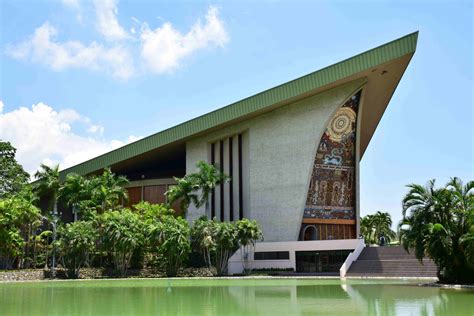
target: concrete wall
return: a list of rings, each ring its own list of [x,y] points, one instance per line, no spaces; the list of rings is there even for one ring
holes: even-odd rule
[[[362,79],[346,84],[282,107],[256,117],[190,140],[186,145],[186,173],[194,172],[196,161],[209,159],[208,143],[239,133],[245,132],[247,136],[248,156],[244,179],[248,176],[244,190],[245,217],[255,219],[262,225],[265,241],[297,241],[313,163],[318,143],[330,119],[337,110],[355,91],[361,87]],[[196,210],[193,206],[189,208],[188,217],[190,223],[205,213],[204,207]]]

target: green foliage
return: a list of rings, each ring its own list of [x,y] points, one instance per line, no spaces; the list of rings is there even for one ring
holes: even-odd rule
[[[378,244],[380,236],[384,236],[387,243],[396,238],[396,234],[391,228],[392,222],[391,215],[386,212],[382,212],[378,211],[378,212],[372,215],[368,215],[362,218],[361,217],[360,227],[361,233],[364,239],[367,244]]]
[[[120,211],[107,211],[97,218],[100,226],[100,232],[102,235],[102,242],[103,250],[109,253],[112,257],[115,269],[121,274],[124,275],[129,266],[132,255],[135,249],[145,246],[145,226],[139,215],[129,209],[125,208]]]
[[[214,229],[215,251],[215,266],[218,275],[226,275],[228,268],[228,260],[239,247],[238,232],[237,227],[233,223],[227,222],[218,222],[214,221]]]
[[[183,262],[187,260],[190,249],[189,235],[190,229],[186,220],[181,217],[174,217],[174,211],[165,204],[151,204],[147,202],[142,202],[134,206],[135,211],[139,214],[146,228],[146,243],[148,251],[159,259],[157,264],[165,267],[167,276],[172,277],[176,275]]]
[[[216,186],[230,181],[230,177],[221,172],[214,166],[210,165],[203,161],[199,161],[196,165],[198,172],[188,175],[194,185],[200,190],[201,194],[197,203],[195,207],[200,207],[206,205],[207,210],[207,204],[209,200],[209,197],[212,191]]]
[[[237,232],[239,242],[242,249],[241,250],[242,261],[244,266],[244,272],[248,274],[251,272],[251,268],[248,263],[249,263],[250,252],[254,252],[255,242],[263,239],[263,233],[261,228],[255,220],[251,220],[244,218],[236,222]]]
[[[67,270],[67,276],[70,278],[77,278],[81,269],[89,258],[89,254],[95,249],[98,236],[97,231],[92,222],[84,221],[78,221],[73,223],[69,223],[64,226],[61,226],[58,231],[59,237],[57,244],[57,248],[63,265]]]
[[[5,142],[0,140],[0,199],[4,198],[10,195],[20,192],[24,186],[28,183],[29,175],[23,168],[15,159],[16,150],[9,142]]]
[[[193,183],[191,177],[186,176],[182,178],[174,178],[177,184],[170,187],[166,193],[168,200],[170,204],[174,203],[176,200],[180,202],[181,209],[186,213],[191,203],[195,205],[199,203],[197,192],[198,188],[199,189],[197,185]]]
[[[161,221],[158,223],[156,231],[159,233],[159,243],[158,250],[165,262],[167,276],[172,277],[176,276],[179,269],[184,261],[187,260],[190,249],[190,244],[189,239],[190,229],[186,220],[181,217],[176,217],[168,215],[161,217]]]
[[[60,186],[59,175],[59,165],[57,165],[50,167],[44,164],[40,164],[40,170],[35,173],[35,177],[37,181],[34,186],[34,190],[37,195],[48,199],[49,203],[48,207],[45,211],[49,213],[57,214],[57,202],[59,195]]]
[[[208,164],[202,161],[199,161],[196,166],[198,168],[198,172],[186,175],[182,178],[175,178],[177,184],[169,189],[166,193],[169,203],[173,203],[179,200],[183,211],[186,213],[192,202],[198,208],[204,205],[208,208],[208,203],[210,194],[217,185],[230,181],[230,178],[226,175],[218,170],[215,166]]]
[[[135,258],[140,258],[139,263],[142,264],[146,257],[146,263],[152,266],[162,266],[165,262],[159,249],[162,242],[161,229],[160,224],[163,218],[169,216],[174,216],[174,211],[166,204],[151,204],[148,202],[141,202],[133,206],[133,210],[140,216],[146,231],[145,235],[146,245],[135,251]]]
[[[421,261],[425,255],[433,259],[438,267],[438,276],[441,282],[454,282],[465,283],[474,282],[473,242],[474,182],[470,181],[465,186],[460,179],[454,178],[443,187],[436,189],[434,180],[429,181],[427,185],[409,184],[409,191],[403,200],[403,212],[404,218],[400,224],[400,241],[407,251],[413,248],[417,258]]]
[[[25,189],[26,191],[8,198],[0,200],[0,257],[3,257],[5,268],[12,268],[14,263],[17,262],[19,267],[27,267],[29,263],[24,260],[26,256],[30,255],[31,250],[31,246],[34,240],[34,236],[37,229],[41,223],[41,218],[40,210],[32,204],[31,195],[31,191]]]
[[[219,222],[215,220],[209,220],[204,216],[196,220],[191,230],[191,238],[194,248],[199,252],[203,254],[205,262],[209,267],[213,265],[216,269],[219,276],[227,273],[228,267],[228,260],[239,247],[245,247],[254,245],[257,240],[263,240],[263,235],[261,229],[255,220],[251,221],[247,219],[243,219],[234,223],[228,222]]]
[[[62,184],[59,190],[59,196],[65,201],[68,206],[72,207],[73,213],[76,220],[77,218],[77,214],[81,201],[89,200],[91,199],[91,195],[88,189],[88,180],[81,176],[73,173],[66,175],[66,180]]]
[[[254,246],[256,241],[263,240],[263,234],[261,228],[258,224],[256,220],[251,220],[244,218],[236,222],[235,224],[237,228],[237,232],[238,238],[240,245],[245,247],[250,245]]]
[[[87,181],[88,191],[91,197],[91,201],[96,205],[100,205],[100,211],[102,212],[108,209],[114,210],[119,204],[121,200],[127,200],[128,196],[127,191],[124,187],[128,182],[127,178],[123,176],[118,176],[113,173],[110,168],[105,168],[102,174],[103,175],[92,177]]]
[[[170,209],[168,205],[164,204],[153,204],[143,201],[133,206],[133,209],[147,222],[152,222],[159,221],[162,217],[174,214],[174,210]]]

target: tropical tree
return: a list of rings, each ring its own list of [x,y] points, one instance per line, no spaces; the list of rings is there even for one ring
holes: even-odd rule
[[[403,201],[403,219],[400,225],[400,235],[401,243],[407,251],[413,248],[417,258],[421,261],[426,255],[433,259],[438,268],[438,276],[441,282],[474,282],[474,266],[472,260],[473,255],[472,240],[473,225],[472,218],[474,210],[474,181],[469,181],[465,186],[459,178],[452,178],[445,187],[435,188],[435,180],[429,181],[426,186],[415,184],[408,185],[409,190]]]
[[[28,183],[30,176],[16,160],[15,158],[16,150],[9,142],[5,142],[0,140],[0,198],[4,198],[9,195],[17,193],[21,191],[24,185]]]
[[[34,240],[37,230],[41,224],[41,214],[39,209],[33,205],[31,200],[23,197],[30,195],[27,193],[15,195],[5,199],[0,199],[0,258],[3,258],[5,268],[12,268],[16,261],[18,267],[28,267],[29,263],[26,259],[30,255],[31,246]]]
[[[152,204],[146,201],[142,201],[133,206],[134,211],[138,213],[143,219],[147,223],[154,223],[160,221],[162,217],[170,215],[174,215],[176,213],[166,204]]]
[[[196,165],[198,171],[184,176],[183,178],[175,178],[177,184],[169,189],[166,193],[170,204],[178,200],[180,200],[182,210],[186,213],[191,203],[195,205],[198,208],[204,205],[206,206],[206,212],[208,209],[209,197],[213,189],[217,186],[226,182],[230,181],[230,178],[226,175],[218,170],[215,166],[210,165],[203,161],[199,161]]]
[[[40,164],[40,169],[35,173],[35,177],[37,180],[34,186],[34,189],[38,196],[48,198],[49,202],[48,208],[46,210],[53,214],[57,214],[58,213],[57,209],[60,186],[59,173],[59,165],[57,165],[50,167],[44,164]]]
[[[221,172],[213,165],[208,164],[203,161],[199,161],[196,165],[198,172],[190,175],[193,183],[197,186],[201,193],[196,207],[206,206],[206,212],[208,209],[209,197],[212,191],[217,186],[225,183],[230,181],[230,177]]]
[[[251,271],[251,267],[248,266],[250,255],[254,250],[256,241],[263,240],[263,233],[260,226],[256,220],[250,220],[245,218],[240,220],[235,223],[237,231],[237,235],[238,239],[241,249],[242,261],[244,264],[244,271],[247,273]]]
[[[102,246],[104,251],[109,253],[112,257],[115,269],[123,276],[126,272],[133,254],[136,249],[142,247],[145,243],[145,227],[139,215],[129,209],[125,208],[119,211],[105,211],[98,219],[102,236]]]
[[[193,248],[199,253],[202,253],[204,261],[207,267],[212,267],[213,263],[211,259],[211,253],[213,256],[216,246],[216,242],[214,234],[214,221],[210,221],[206,216],[202,216],[195,221],[191,229],[191,239]]]
[[[198,190],[198,186],[194,183],[192,178],[186,176],[182,178],[174,178],[176,182],[176,185],[171,186],[166,193],[168,199],[168,203],[171,205],[176,201],[180,201],[180,208],[186,213],[191,203],[195,205],[199,204],[198,196],[195,192]]]
[[[77,222],[67,224],[60,227],[58,232],[60,236],[57,243],[57,247],[63,266],[67,269],[66,273],[69,278],[78,278],[81,269],[87,261],[91,252],[93,252],[96,246],[96,242],[98,237],[97,231],[92,222],[88,221],[75,221]]]
[[[237,227],[233,223],[227,222],[218,222],[214,220],[214,227],[215,251],[215,266],[218,275],[227,275],[228,269],[228,261],[230,258],[240,246],[238,236],[238,232]]]
[[[219,222],[216,220],[208,220],[204,215],[194,222],[191,232],[191,240],[197,251],[201,252],[208,267],[215,266],[218,275],[223,275],[227,274],[228,268],[228,260],[240,246],[237,226],[233,223],[229,222]]]
[[[386,212],[381,212],[379,211],[374,214],[365,216],[361,220],[361,233],[366,243],[371,244],[376,244],[383,235],[387,243],[396,238],[396,234],[391,228],[392,222],[391,215]]]
[[[172,277],[176,276],[179,269],[187,258],[190,251],[190,244],[189,239],[190,229],[186,220],[181,217],[176,217],[169,215],[164,215],[156,226],[156,230],[151,232],[159,235],[159,244],[158,251],[161,255],[165,263],[167,276]]]
[[[80,203],[82,201],[90,199],[90,195],[87,191],[87,184],[85,178],[75,173],[71,173],[66,176],[66,179],[62,185],[59,190],[59,196],[65,201],[68,206],[72,207],[72,211],[74,215],[74,221],[78,220],[77,219],[77,215]]]
[[[101,212],[103,212],[107,209],[115,209],[121,200],[127,200],[128,196],[127,191],[124,186],[128,183],[128,179],[124,176],[118,176],[113,173],[110,168],[105,168],[101,176],[92,177],[86,184],[91,187],[89,189],[91,192],[92,197],[90,198],[98,205],[100,205]]]

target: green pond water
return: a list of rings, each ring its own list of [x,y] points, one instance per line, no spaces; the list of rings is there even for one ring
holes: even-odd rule
[[[338,279],[175,279],[134,280],[65,281],[53,281],[22,283],[0,283],[0,315],[242,315],[360,315],[474,315],[474,291],[420,287],[414,282],[386,280],[352,280],[342,281]]]

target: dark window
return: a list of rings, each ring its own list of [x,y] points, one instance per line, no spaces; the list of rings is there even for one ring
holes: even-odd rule
[[[280,252],[255,252],[254,255],[254,260],[288,260],[289,258],[289,252],[287,251],[284,251]]]
[[[215,215],[215,204],[216,200],[215,195],[215,188],[212,188],[211,201],[211,219],[214,219]],[[214,165],[215,165],[215,145],[213,142],[211,145],[211,164]]]
[[[320,273],[325,273],[329,272],[334,273],[339,272],[339,270],[349,254],[353,250],[332,250],[330,251],[300,251],[296,252],[296,264],[297,272]]]

